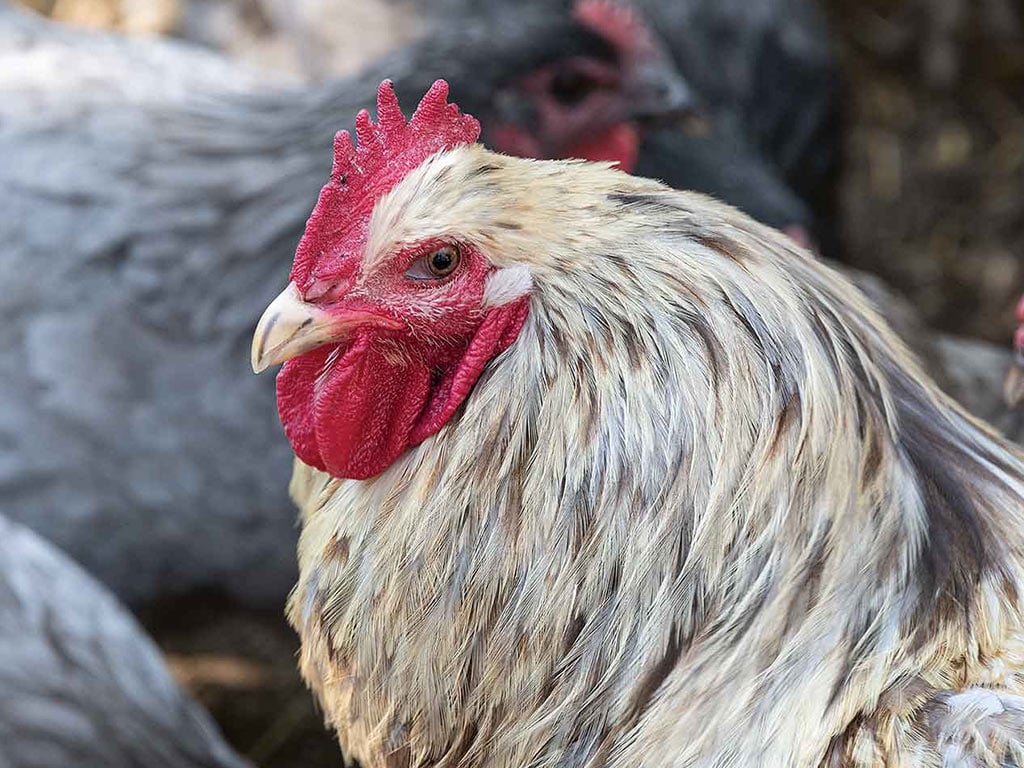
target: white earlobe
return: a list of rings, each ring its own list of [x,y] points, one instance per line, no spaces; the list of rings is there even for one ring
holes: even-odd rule
[[[497,270],[489,277],[484,293],[483,302],[485,306],[500,306],[511,302],[529,293],[532,288],[532,279],[529,269],[521,264]]]

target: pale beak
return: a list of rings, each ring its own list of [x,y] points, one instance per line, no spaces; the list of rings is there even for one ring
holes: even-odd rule
[[[283,362],[337,339],[346,333],[348,324],[339,321],[329,313],[314,304],[303,301],[293,281],[265,310],[255,329],[251,351],[251,364],[255,373],[259,373],[272,365]]]

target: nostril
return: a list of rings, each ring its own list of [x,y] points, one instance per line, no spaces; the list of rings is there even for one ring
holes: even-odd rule
[[[660,82],[653,85],[652,89],[655,96],[662,99],[666,98],[671,94],[671,90],[668,84],[664,82]]]
[[[671,79],[663,78],[651,83],[649,92],[654,103],[661,112],[680,113],[692,111],[695,107],[693,98],[689,89],[685,84]]]
[[[346,279],[319,278],[302,291],[302,299],[309,302],[320,301],[331,301],[339,298],[346,294],[350,287],[350,281]]]

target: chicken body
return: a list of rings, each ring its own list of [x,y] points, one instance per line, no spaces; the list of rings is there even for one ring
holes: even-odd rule
[[[333,393],[333,376],[350,376],[351,362],[381,344],[388,374],[416,380],[420,334],[449,334],[451,320],[432,331],[415,303],[472,296],[479,254],[486,260],[485,314],[526,303],[526,316],[510,347],[496,352],[459,408],[433,437],[416,438],[380,474],[353,481],[298,463],[291,490],[302,511],[300,579],[288,608],[302,638],[301,666],[348,753],[366,766],[769,766],[773,768],[1024,765],[1024,456],[938,391],[858,290],[788,239],[721,204],[593,164],[523,161],[464,144],[431,156],[351,216],[367,218],[356,245],[336,239],[327,187],[306,234],[283,302],[302,309],[285,329],[277,302],[260,324],[253,351],[257,367],[297,355],[279,376],[279,405],[292,442],[319,462],[360,453],[323,431],[361,406],[371,413],[403,408],[385,383]],[[464,243],[466,271],[388,299],[389,270],[440,242]],[[316,376],[312,406],[291,385],[302,375]],[[330,260],[303,295],[315,253]],[[375,318],[407,316],[408,329]],[[316,435],[300,421],[311,406]],[[476,365],[474,336],[463,363]]]
[[[439,73],[447,73],[462,99],[483,115],[516,109],[515,78],[568,57],[594,55],[595,40],[565,13],[527,10],[496,39],[487,19],[450,25],[379,63],[380,71],[309,88],[272,90],[257,74],[186,45],[75,32],[0,5],[0,230],[2,275],[0,361],[0,492],[7,513],[55,541],[131,604],[207,587],[252,604],[280,604],[294,578],[295,521],[285,491],[292,458],[273,423],[271,383],[250,377],[245,353],[252,325],[280,282],[321,181],[321,166],[338,123],[364,104],[385,71],[402,91],[419,95]]]
[[[115,597],[50,544],[25,527],[0,517],[0,767],[9,768],[245,768],[249,765],[225,743],[212,719],[173,682],[155,645]]]

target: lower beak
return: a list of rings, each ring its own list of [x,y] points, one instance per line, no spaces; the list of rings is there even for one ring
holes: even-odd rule
[[[283,362],[343,336],[347,330],[347,323],[340,323],[328,312],[310,303],[303,301],[294,281],[268,306],[256,326],[251,351],[251,364],[255,373],[259,373],[272,365]]]

